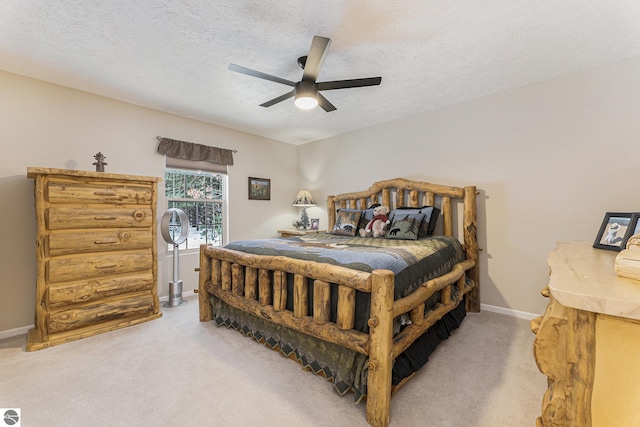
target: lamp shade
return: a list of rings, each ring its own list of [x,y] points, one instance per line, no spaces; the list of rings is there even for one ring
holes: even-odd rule
[[[316,206],[316,204],[312,197],[311,193],[307,190],[300,190],[297,195],[292,205],[294,206],[303,207],[307,207]]]

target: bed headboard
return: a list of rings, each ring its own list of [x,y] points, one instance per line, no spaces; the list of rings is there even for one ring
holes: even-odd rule
[[[387,206],[392,210],[398,207],[436,206],[441,209],[444,235],[457,237],[464,245],[467,259],[473,259],[477,265],[469,272],[472,279],[478,283],[478,255],[476,198],[477,192],[475,186],[460,187],[448,186],[398,178],[374,183],[367,191],[347,193],[327,197],[328,224],[328,230],[332,230],[336,220],[336,209],[341,208],[365,209],[373,204],[378,203]],[[463,205],[462,216],[462,230],[454,228],[454,212],[453,205]],[[479,301],[477,307],[468,308],[479,310]],[[477,297],[470,300],[480,301]],[[477,292],[477,286],[473,292]]]

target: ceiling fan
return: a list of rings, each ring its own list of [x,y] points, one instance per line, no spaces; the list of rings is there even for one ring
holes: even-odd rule
[[[337,109],[319,91],[379,85],[382,77],[377,77],[320,82],[316,81],[330,45],[331,39],[314,35],[308,55],[298,58],[297,64],[303,69],[302,80],[295,82],[233,64],[228,65],[229,70],[293,87],[293,90],[259,105],[263,107],[269,107],[290,98],[295,96],[295,105],[302,109],[312,109],[318,105],[328,113]]]

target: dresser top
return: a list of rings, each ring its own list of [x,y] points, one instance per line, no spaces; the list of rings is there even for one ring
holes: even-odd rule
[[[33,167],[27,167],[27,178],[33,178],[38,175],[51,175],[73,177],[79,177],[96,178],[120,180],[141,181],[151,181],[158,182],[162,180],[160,177],[141,176],[124,174],[117,174],[104,172],[100,172],[77,170],[51,168]]]
[[[550,274],[549,289],[554,297],[564,306],[609,315],[640,320],[640,281],[619,277],[615,274],[614,265],[618,252],[593,248],[590,242],[572,242],[562,241],[557,243],[557,249],[550,253],[548,263],[551,270]]]

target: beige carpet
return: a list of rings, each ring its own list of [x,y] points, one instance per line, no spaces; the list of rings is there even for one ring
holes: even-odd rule
[[[298,364],[234,331],[198,321],[197,300],[185,297],[189,304],[174,308],[165,308],[162,319],[35,352],[25,353],[26,335],[0,341],[0,408],[21,408],[22,426],[366,426],[364,402],[355,406],[351,395],[339,397],[325,379],[302,370]],[[537,371],[532,354],[533,336],[525,320],[488,312],[468,315],[459,329],[434,352],[426,366],[391,400],[391,426],[513,427],[534,426],[547,380]]]

